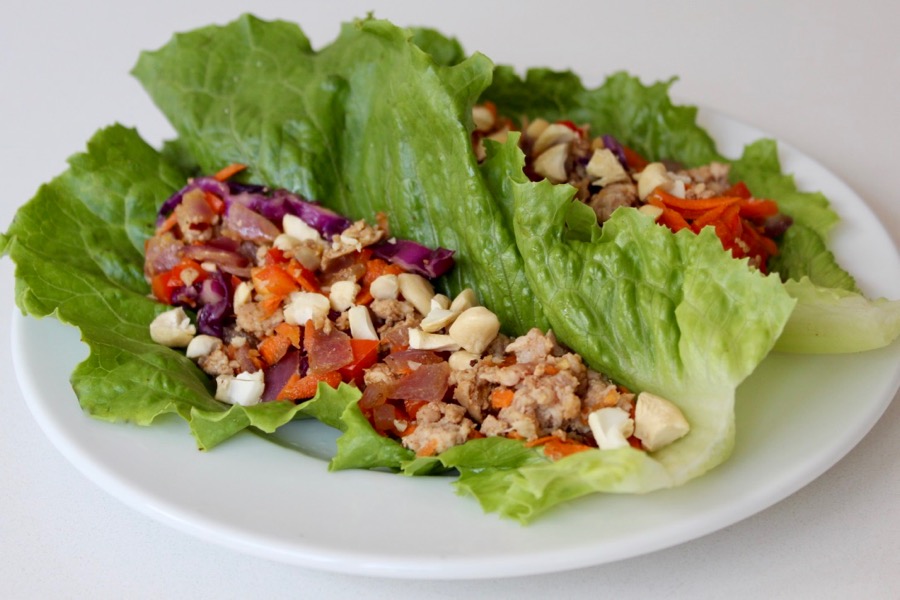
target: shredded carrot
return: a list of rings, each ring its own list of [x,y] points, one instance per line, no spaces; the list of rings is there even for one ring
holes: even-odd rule
[[[225,203],[223,199],[216,195],[207,191],[204,195],[204,199],[209,206],[212,211],[216,214],[221,215],[225,212]]]
[[[271,316],[281,305],[286,297],[283,295],[269,295],[259,300],[259,305],[266,317]]]
[[[263,339],[258,346],[259,353],[264,361],[269,365],[274,365],[286,354],[291,345],[291,341],[289,337],[277,333]]]
[[[437,443],[438,443],[436,438],[433,438],[427,442],[420,450],[416,452],[416,455],[422,457],[426,457],[434,455],[437,448]]]
[[[301,400],[314,397],[318,391],[318,386],[321,381],[333,388],[337,388],[342,381],[340,373],[336,371],[329,371],[329,372],[318,374],[311,373],[305,376],[301,377],[297,374],[293,374],[276,398],[279,400]]]
[[[591,449],[591,447],[581,443],[569,440],[564,440],[552,435],[547,435],[530,441],[525,444],[526,447],[532,447],[543,446],[545,455],[554,460],[560,459],[575,453]]]
[[[544,446],[544,451],[547,456],[553,460],[557,460],[573,454],[591,449],[591,447],[577,442],[560,440],[554,437],[553,440],[547,442]]]
[[[514,391],[508,388],[499,387],[492,391],[490,395],[491,408],[500,409],[510,406],[512,404],[514,397]]]
[[[559,373],[559,369],[554,365],[548,364],[544,366],[544,374],[552,376],[553,375],[555,375]]]
[[[539,437],[533,440],[526,442],[525,445],[527,447],[533,447],[545,444],[553,440],[559,439],[552,435],[546,435],[548,436]]]
[[[233,176],[238,173],[246,169],[246,165],[238,163],[232,163],[219,171],[213,176],[215,180],[221,181],[225,181]]]
[[[156,235],[172,230],[178,223],[178,221],[174,211],[159,225],[156,230]]]
[[[299,325],[289,324],[291,323],[283,322],[275,327],[275,332],[280,335],[287,337],[292,345],[297,348],[300,348],[301,333],[301,329]]]

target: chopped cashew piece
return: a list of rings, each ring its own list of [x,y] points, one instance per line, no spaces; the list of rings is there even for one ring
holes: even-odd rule
[[[350,308],[348,312],[348,317],[351,335],[351,337],[356,339],[377,340],[379,339],[375,328],[373,324],[369,310],[365,305],[358,305]]]
[[[399,292],[399,284],[397,275],[393,274],[386,274],[378,277],[370,284],[370,292],[375,299],[397,299]]]
[[[188,345],[196,333],[196,329],[181,306],[162,313],[153,320],[149,327],[150,335],[154,342],[171,348],[182,348]]]
[[[498,317],[485,307],[477,306],[466,310],[459,315],[448,330],[449,336],[460,346],[466,350],[480,355],[497,336],[500,329],[500,323]]]
[[[627,439],[634,433],[635,422],[626,411],[618,407],[607,407],[591,412],[588,418],[589,425],[600,450],[608,450],[627,447],[630,445]]]
[[[322,294],[311,292],[296,291],[289,294],[289,300],[283,310],[285,321],[290,324],[297,325],[305,325],[307,321],[311,320],[318,323],[327,317],[331,308],[331,304],[329,298]]]
[[[321,241],[323,239],[317,231],[301,219],[293,214],[286,214],[282,221],[283,230],[285,234],[299,241],[311,240],[316,241]]]
[[[437,308],[444,309],[449,309],[451,304],[450,298],[443,294],[436,294],[431,300],[430,306],[432,311]]]
[[[331,285],[329,296],[331,307],[338,312],[344,312],[354,305],[355,300],[361,288],[356,282],[347,280],[338,281]]]
[[[233,305],[235,310],[241,306],[248,303],[252,298],[253,287],[251,283],[247,281],[243,281],[235,288],[233,300]]]
[[[566,170],[566,161],[569,155],[569,147],[567,143],[562,143],[551,147],[539,155],[534,164],[534,171],[555,183],[560,183],[566,181],[568,177]]]
[[[659,218],[663,214],[663,209],[658,206],[648,204],[644,204],[639,208],[639,212],[643,213],[651,217],[655,220]]]
[[[450,305],[449,309],[456,313],[461,313],[468,309],[478,305],[477,298],[474,291],[470,288],[466,288],[459,293],[453,300]]]
[[[457,317],[457,313],[449,309],[433,308],[421,322],[420,326],[424,332],[436,332],[449,326]]]
[[[635,409],[635,436],[640,439],[644,448],[651,452],[659,449],[673,442],[687,434],[690,430],[689,424],[677,406],[668,400],[647,392],[641,392],[637,397]]]
[[[221,339],[214,336],[201,334],[194,337],[187,346],[186,351],[187,358],[195,359],[203,356],[207,356],[217,349],[222,347],[223,343]]]
[[[611,150],[605,148],[595,150],[589,162],[586,166],[586,173],[594,179],[593,183],[602,186],[606,186],[612,183],[625,181],[629,181],[629,176],[616,156]]]
[[[458,350],[450,355],[448,359],[448,363],[451,369],[455,371],[464,371],[470,368],[480,359],[480,355],[463,350]]]
[[[558,123],[547,125],[540,134],[535,141],[532,152],[536,155],[540,154],[552,147],[562,144],[567,144],[577,138],[577,134],[568,126]]]
[[[530,122],[525,132],[528,137],[532,139],[536,139],[546,130],[549,125],[549,122],[542,118],[537,118]]]
[[[473,121],[476,129],[482,132],[487,132],[491,130],[495,123],[494,113],[490,109],[485,106],[478,105],[473,107],[472,112]]]
[[[251,406],[259,403],[264,390],[264,374],[262,370],[253,373],[243,372],[239,373],[235,376],[221,375],[216,378],[217,389],[215,396],[217,400],[231,404],[239,404],[243,406]]]
[[[637,176],[638,190],[639,198],[643,201],[658,187],[662,186],[667,192],[672,181],[668,174],[666,167],[662,163],[656,162],[648,164]]]
[[[402,273],[398,275],[399,289],[402,296],[414,306],[419,313],[426,316],[430,311],[431,307],[430,303],[435,294],[433,287],[429,281],[420,275],[409,273]]]
[[[429,333],[417,328],[411,328],[409,331],[409,347],[413,349],[423,350],[444,351],[456,351],[460,349],[460,345],[450,336],[445,334]]]

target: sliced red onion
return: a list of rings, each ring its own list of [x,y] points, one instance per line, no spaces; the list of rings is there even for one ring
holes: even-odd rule
[[[198,313],[198,331],[203,334],[219,337],[223,336],[226,323],[233,318],[233,292],[229,280],[218,270],[213,272],[202,282],[198,297],[202,305]]]
[[[264,402],[274,401],[293,375],[300,373],[300,354],[297,349],[291,348],[287,352],[276,364],[265,369],[264,374],[265,387],[261,400]]]
[[[406,270],[417,273],[428,278],[435,278],[447,272],[454,264],[453,255],[454,251],[443,248],[431,249],[419,243],[407,240],[389,240],[378,244],[372,247],[374,256],[402,266]]]
[[[241,237],[258,243],[271,242],[282,232],[273,222],[257,212],[237,202],[233,202],[227,207],[224,222],[227,227],[238,233]]]
[[[171,196],[163,203],[158,212],[156,225],[159,226],[165,219],[182,201],[184,195],[191,190],[198,189],[215,194],[219,197],[225,199],[229,194],[229,188],[227,184],[219,181],[212,177],[200,177],[190,180],[188,184],[180,190]]]
[[[231,267],[240,269],[248,267],[250,263],[249,259],[236,251],[223,249],[217,247],[210,244],[186,245],[182,253],[183,256],[190,258],[199,262],[211,262],[221,267]]]

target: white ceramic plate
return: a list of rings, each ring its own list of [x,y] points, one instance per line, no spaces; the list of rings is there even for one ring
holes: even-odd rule
[[[13,343],[17,374],[33,415],[60,451],[93,481],[129,505],[173,527],[246,553],[318,569],[369,575],[416,578],[491,578],[567,570],[626,558],[682,543],[728,526],[774,504],[819,476],[857,444],[884,411],[900,384],[900,344],[864,354],[837,356],[771,355],[739,389],[737,408],[737,444],[730,460],[702,478],[681,487],[641,496],[594,496],[571,502],[527,527],[483,513],[474,499],[455,496],[448,477],[410,478],[378,472],[355,471],[328,473],[325,466],[334,446],[335,432],[315,422],[290,424],[286,439],[304,450],[299,453],[245,433],[207,453],[198,452],[185,424],[174,417],[147,428],[96,421],[83,415],[67,379],[86,352],[76,330],[49,319],[22,318],[17,312],[13,319]],[[782,146],[783,167],[795,175],[800,188],[824,190],[844,220],[835,233],[833,248],[869,295],[900,298],[900,258],[887,234],[862,200],[827,170],[795,149]],[[727,156],[739,155],[743,144],[764,134],[715,112],[703,111],[699,117]]]

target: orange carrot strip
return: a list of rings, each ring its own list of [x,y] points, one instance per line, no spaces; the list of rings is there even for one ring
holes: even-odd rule
[[[216,180],[220,181],[224,181],[230,178],[236,174],[246,169],[246,165],[238,163],[232,163],[219,171],[213,176]]]
[[[724,204],[728,205],[740,203],[742,198],[734,197],[717,197],[702,199],[682,199],[658,188],[651,193],[651,197],[655,197],[668,207],[680,210],[701,211],[706,211]]]
[[[497,388],[491,392],[490,397],[491,407],[497,409],[501,409],[509,406],[512,404],[514,396],[514,391],[508,388]]]
[[[301,330],[300,325],[289,324],[291,323],[283,322],[275,327],[275,332],[280,335],[287,337],[292,345],[297,348],[300,348]]]
[[[291,340],[286,336],[277,333],[263,339],[258,346],[259,353],[264,361],[269,365],[274,365],[286,354],[291,345]]]
[[[546,436],[540,437],[525,443],[525,447],[533,447],[545,444],[552,440],[559,439],[552,435],[548,435]]]
[[[778,214],[779,210],[777,205],[773,200],[753,199],[744,199],[740,204],[740,215],[745,218],[754,219],[766,218]]]
[[[286,297],[283,295],[268,295],[259,301],[259,306],[267,317],[272,315],[280,306]]]
[[[553,460],[557,460],[573,454],[591,449],[591,447],[586,445],[575,442],[559,440],[558,438],[554,438],[555,441],[550,441],[544,445],[544,451],[547,456]]]
[[[707,211],[701,216],[695,219],[691,225],[693,230],[698,233],[704,227],[719,218],[728,206],[727,204],[723,204]]]
[[[659,220],[662,224],[677,232],[682,229],[689,228],[690,226],[684,217],[678,212],[668,208],[664,208]]]
[[[221,198],[214,194],[207,191],[204,195],[204,199],[214,213],[218,215],[222,215],[225,211],[225,202]]]
[[[336,371],[329,371],[329,372],[317,374],[311,373],[303,377],[294,373],[277,397],[278,400],[301,400],[314,397],[318,391],[318,383],[323,382],[333,388],[337,388],[342,381],[340,373]]]
[[[156,230],[157,234],[163,233],[172,229],[177,225],[178,222],[174,210],[160,225]]]

